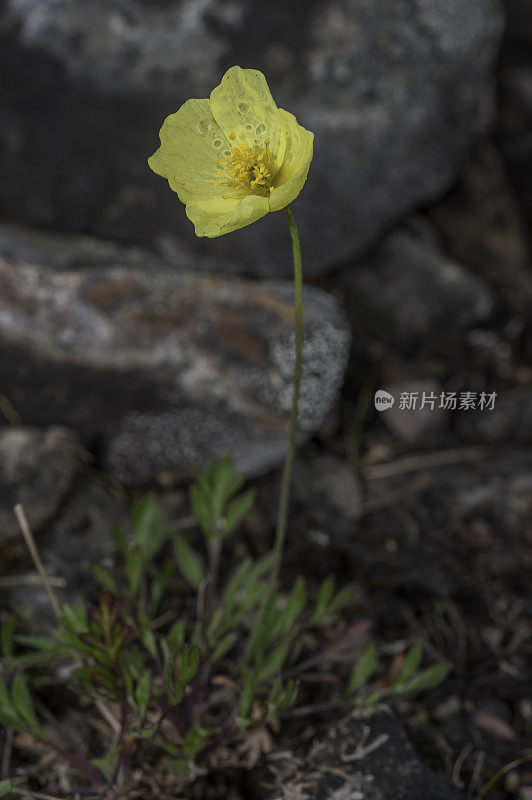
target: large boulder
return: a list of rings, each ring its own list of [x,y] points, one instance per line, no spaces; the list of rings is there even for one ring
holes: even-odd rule
[[[0,427],[0,547],[21,535],[13,509],[16,504],[22,504],[33,532],[38,532],[56,513],[64,498],[74,477],[79,453],[75,437],[63,427],[35,428],[17,425],[12,427]]]
[[[426,232],[404,229],[394,230],[378,248],[345,277],[347,304],[355,332],[369,333],[378,340],[387,342],[406,354],[424,349],[430,349],[449,354],[449,344],[456,345],[468,330],[488,319],[495,308],[494,298],[485,283],[461,264],[447,256]]]
[[[279,757],[268,772],[269,783],[280,787],[270,795],[270,800],[359,800],[459,800],[462,796],[446,775],[432,770],[424,766],[415,752],[397,720],[386,712],[369,712],[352,716],[339,725],[331,727],[327,735],[314,741],[309,753],[303,759],[289,753]]]
[[[197,256],[216,256],[223,271],[268,276],[288,276],[291,269],[284,215],[272,214],[257,224],[213,242],[196,239],[191,225],[167,183],[150,172],[145,161],[158,145],[157,133],[164,118],[189,97],[207,97],[225,69],[235,63],[264,70],[277,101],[316,134],[314,163],[295,212],[301,225],[307,274],[318,273],[360,252],[386,228],[416,206],[442,193],[453,181],[472,139],[488,125],[492,111],[492,73],[502,26],[499,0],[324,0],[320,3],[272,1],[266,5],[238,0],[222,4],[214,0],[91,0],[7,0],[0,9],[0,73],[14,76],[0,91],[0,213],[35,224],[146,244],[179,261],[185,255],[196,270],[203,267]]]
[[[10,240],[9,258],[0,258],[0,387],[23,422],[34,425],[66,424],[95,446],[103,467],[124,483],[142,483],[167,470],[182,477],[225,453],[233,453],[240,469],[254,475],[280,462],[286,447],[294,358],[293,286],[288,282],[261,282],[169,269],[156,259],[140,261],[140,253],[82,241],[77,246],[72,238],[62,249],[60,236],[43,248],[43,263],[36,262],[39,237],[25,240],[19,231],[19,252],[33,255],[31,265],[17,257],[16,237],[0,237],[0,242]],[[305,320],[304,375],[300,406],[300,431],[307,436],[316,429],[333,402],[342,381],[349,341],[346,323],[333,297],[315,288],[304,289]],[[54,253],[63,252],[62,269],[53,270]],[[83,267],[87,255],[91,268]],[[63,269],[69,263],[77,268]]]

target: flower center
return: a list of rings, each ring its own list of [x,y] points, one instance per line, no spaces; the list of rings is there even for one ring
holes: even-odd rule
[[[244,145],[235,146],[232,150],[226,161],[217,160],[215,163],[220,167],[219,174],[225,181],[215,183],[214,186],[227,186],[233,188],[243,189],[256,194],[266,195],[273,191],[272,157],[269,148],[270,140],[266,138],[263,151]],[[228,137],[234,141],[237,136],[233,133]]]

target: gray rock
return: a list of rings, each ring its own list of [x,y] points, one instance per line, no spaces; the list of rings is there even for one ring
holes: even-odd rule
[[[330,730],[326,737],[315,742],[306,758],[301,760],[295,759],[274,765],[277,772],[276,780],[283,785],[282,792],[271,795],[271,800],[362,800],[460,800],[461,795],[447,776],[428,769],[421,763],[397,721],[386,713],[378,712],[370,716],[353,718]]]
[[[113,524],[125,525],[129,514],[128,505],[102,485],[94,483],[80,476],[75,482],[69,495],[55,518],[47,525],[38,542],[39,552],[47,575],[64,585],[53,588],[60,602],[86,601],[88,588],[93,579],[90,574],[92,566],[113,555],[116,549],[111,534]],[[12,609],[22,609],[43,624],[50,624],[54,621],[49,599],[41,585],[30,586],[22,584],[9,591],[9,603]],[[18,560],[14,575],[21,571],[27,574],[32,571],[33,566],[28,553],[22,550],[22,558]]]
[[[294,352],[293,290],[289,283],[263,283],[163,269],[160,264],[131,262],[125,249],[118,260],[85,269],[55,271],[44,266],[0,258],[0,385],[16,411],[28,424],[45,425],[60,422],[78,431],[85,439],[97,437],[104,466],[121,482],[136,483],[149,480],[164,470],[183,476],[230,451],[241,469],[252,475],[280,462],[286,447],[287,425],[291,401]],[[319,289],[305,289],[304,377],[300,409],[300,429],[303,436],[313,432],[331,405],[342,382],[349,340],[345,322],[334,299]],[[44,261],[53,261],[51,244]],[[88,243],[80,247],[81,260]]]
[[[493,310],[494,302],[488,289],[479,278],[448,257],[428,241],[411,232],[398,230],[390,235],[374,254],[356,267],[346,278],[349,317],[355,329],[362,327],[379,340],[393,344],[404,351],[432,346],[441,348],[448,342],[461,337],[463,331],[488,318]]]
[[[395,402],[393,406],[382,412],[382,418],[388,428],[402,440],[411,442],[422,440],[428,434],[441,429],[447,415],[446,411],[441,407],[440,398],[442,387],[437,381],[429,378],[407,381],[385,386],[384,390],[393,396]],[[407,395],[406,402],[402,402],[402,395]]]
[[[529,0],[504,0],[506,16],[506,27],[505,36],[507,46],[514,42],[524,46],[532,45],[532,8]]]
[[[451,257],[473,269],[511,310],[519,314],[527,314],[532,304],[532,271],[530,265],[530,251],[519,207],[500,152],[490,140],[482,140],[472,151],[461,175],[459,183],[451,193],[429,210],[430,214],[444,238],[446,248]]]
[[[18,78],[4,89],[0,106],[2,125],[0,132],[0,210],[14,218],[35,224],[153,245],[178,262],[186,255],[194,269],[202,269],[201,255],[218,259],[222,270],[266,276],[288,276],[291,270],[284,215],[272,214],[255,225],[214,242],[197,240],[178,200],[163,180],[149,172],[146,160],[158,144],[157,133],[164,118],[189,97],[207,97],[225,69],[235,63],[264,70],[279,106],[289,109],[316,134],[314,163],[295,212],[301,226],[307,274],[316,274],[361,251],[395,220],[450,186],[473,138],[486,128],[492,115],[493,65],[502,28],[502,15],[498,0],[328,0],[318,4],[272,0],[265,15],[262,5],[236,0],[222,4],[214,0],[166,0],[160,3],[128,0],[6,0],[0,12],[0,70]]]
[[[0,427],[0,546],[20,536],[20,531],[12,508],[18,503],[22,504],[33,532],[38,532],[53,517],[63,500],[75,474],[79,447],[73,434],[67,429],[60,427],[41,429],[23,426]]]
[[[532,444],[532,387],[528,386],[508,387],[491,388],[488,393],[497,392],[495,402],[492,410],[485,408],[459,412],[457,416],[457,429],[464,440],[486,442],[514,442],[520,444]]]
[[[309,513],[314,513],[318,518],[323,514],[327,519],[331,513],[351,522],[359,517],[362,505],[362,492],[359,480],[345,459],[326,454],[313,453],[308,449],[302,458],[297,460],[294,475],[294,484],[293,493],[295,502],[299,502],[305,507],[309,505],[308,501],[309,497],[313,498],[312,509],[308,508]]]
[[[532,144],[530,134],[532,122],[532,64],[529,60],[505,68],[501,74],[500,83],[500,112],[497,131],[497,138],[506,161],[511,179],[515,188],[529,233],[532,229]]]

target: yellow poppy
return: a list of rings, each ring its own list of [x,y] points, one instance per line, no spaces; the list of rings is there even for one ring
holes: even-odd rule
[[[227,71],[208,99],[190,99],[164,121],[160,134],[161,146],[147,161],[152,170],[167,179],[171,188],[186,206],[186,214],[195,226],[196,235],[214,237],[231,232],[252,223],[270,212],[284,209],[297,197],[305,182],[313,155],[313,134],[298,124],[293,114],[276,107],[264,76],[260,71],[234,66]]]

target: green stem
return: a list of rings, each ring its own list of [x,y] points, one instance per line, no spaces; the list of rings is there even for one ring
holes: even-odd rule
[[[269,589],[267,595],[269,600],[276,587],[283,555],[286,534],[290,492],[297,439],[298,413],[303,367],[303,313],[302,290],[303,281],[301,251],[299,235],[295,219],[289,206],[284,211],[288,221],[291,235],[294,267],[295,309],[295,362],[293,378],[293,392],[290,418],[288,448],[285,460],[281,484],[274,549],[275,555],[274,567],[272,571]]]
[[[251,657],[262,622],[265,610],[276,588],[282,561],[286,536],[290,492],[297,439],[298,413],[303,367],[303,308],[302,295],[303,279],[300,240],[294,216],[290,208],[286,207],[284,211],[288,221],[291,236],[294,268],[295,308],[295,361],[293,379],[293,391],[289,427],[288,447],[284,465],[281,483],[274,548],[275,557],[268,588],[265,594],[252,631],[247,643],[244,659],[247,663]]]

